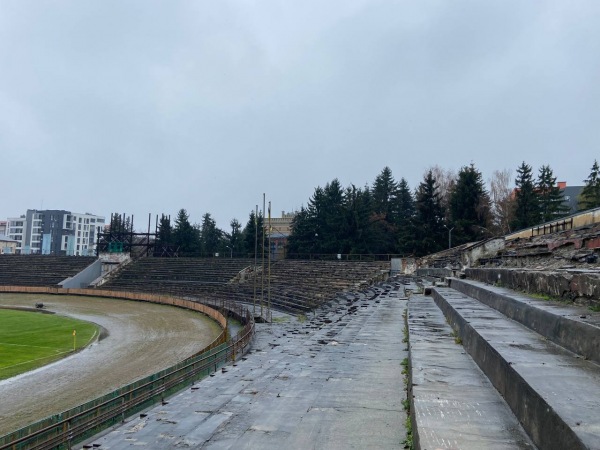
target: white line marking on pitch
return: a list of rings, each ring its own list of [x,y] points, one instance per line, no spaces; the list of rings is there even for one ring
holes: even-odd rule
[[[54,357],[61,354],[66,353],[72,352],[72,350],[68,350],[66,351],[65,351],[44,357],[34,359],[15,364],[7,366],[2,367],[1,370],[17,366],[30,363],[36,361],[49,358]]]

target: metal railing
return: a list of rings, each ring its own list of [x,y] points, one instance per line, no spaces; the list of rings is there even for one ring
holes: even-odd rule
[[[197,354],[159,372],[129,384],[110,393],[64,412],[52,416],[0,437],[0,450],[20,450],[25,449],[48,450],[58,448],[70,448],[74,444],[88,438],[138,412],[160,401],[211,373],[227,363],[244,354],[248,349],[254,334],[254,320],[251,313],[244,307],[233,302],[220,302],[213,306],[241,320],[244,326],[233,338],[227,341],[225,330],[207,347]],[[164,303],[182,305],[192,300],[188,299],[168,299],[163,297]],[[123,292],[114,292],[115,297],[124,297]],[[137,300],[144,300],[140,294],[136,294]],[[0,291],[8,291],[5,287],[0,287]],[[80,295],[82,290],[68,290],[63,291],[77,291]],[[194,302],[199,307],[207,307]],[[9,292],[15,292],[14,286]],[[105,290],[103,296],[108,296]]]

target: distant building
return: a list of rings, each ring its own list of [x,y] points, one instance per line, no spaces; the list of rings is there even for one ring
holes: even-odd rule
[[[563,181],[558,181],[557,186],[563,195],[564,203],[568,210],[564,215],[570,215],[576,213],[578,210],[578,204],[579,196],[583,190],[584,186],[567,186],[567,182]],[[518,188],[514,188],[509,197],[514,200],[519,189]]]
[[[0,254],[4,255],[5,254],[16,254],[17,245],[17,241],[13,239],[9,238],[2,234],[0,234]]]
[[[4,221],[0,220],[0,235],[2,235],[6,236],[7,234],[8,225],[8,221]]]
[[[578,204],[579,196],[583,190],[584,186],[567,186],[567,182],[558,182],[557,184],[563,194],[564,199],[564,203],[568,206],[569,210],[568,214],[575,214],[578,210]]]
[[[296,212],[288,213],[286,213],[283,210],[280,218],[271,217],[271,229],[266,235],[270,237],[271,243],[271,254],[273,259],[277,260],[285,257],[285,247],[287,243],[287,240],[291,233],[291,228],[292,222],[296,215]],[[264,224],[268,227],[268,223]]]
[[[103,230],[105,223],[105,218],[87,213],[81,214],[63,210],[27,210],[26,214],[16,218],[8,218],[8,237],[17,241],[16,253],[20,254],[73,255],[81,256],[94,255],[98,234]]]

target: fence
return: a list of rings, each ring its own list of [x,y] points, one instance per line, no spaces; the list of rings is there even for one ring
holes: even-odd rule
[[[215,304],[222,312],[192,300],[160,295],[85,289],[70,289],[0,286],[0,292],[39,293],[120,298],[178,306],[202,312],[210,316],[223,326],[223,332],[207,347],[197,354],[175,365],[142,379],[129,384],[101,397],[8,434],[0,438],[0,450],[20,450],[25,449],[48,450],[58,448],[71,448],[71,445],[86,439],[144,409],[200,379],[232,360],[246,352],[254,334],[254,320],[251,313],[243,307],[232,302],[220,302]],[[226,324],[227,320],[223,313],[237,317],[245,325],[233,338],[227,341]]]
[[[562,218],[511,233],[505,236],[505,240],[508,241],[519,238],[523,239],[527,239],[531,237],[555,233],[556,232],[565,231],[593,225],[600,223],[600,208],[596,208],[578,213]]]

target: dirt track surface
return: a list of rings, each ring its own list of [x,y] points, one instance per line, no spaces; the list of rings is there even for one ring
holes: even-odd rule
[[[96,323],[108,331],[108,337],[93,343],[81,352],[39,369],[0,382],[0,436],[56,413],[63,411],[111,391],[121,386],[170,366],[193,354],[210,343],[221,332],[218,324],[202,314],[179,308],[140,302],[86,297],[18,294],[0,294],[0,306],[32,307],[36,302],[43,302],[47,310]]]

